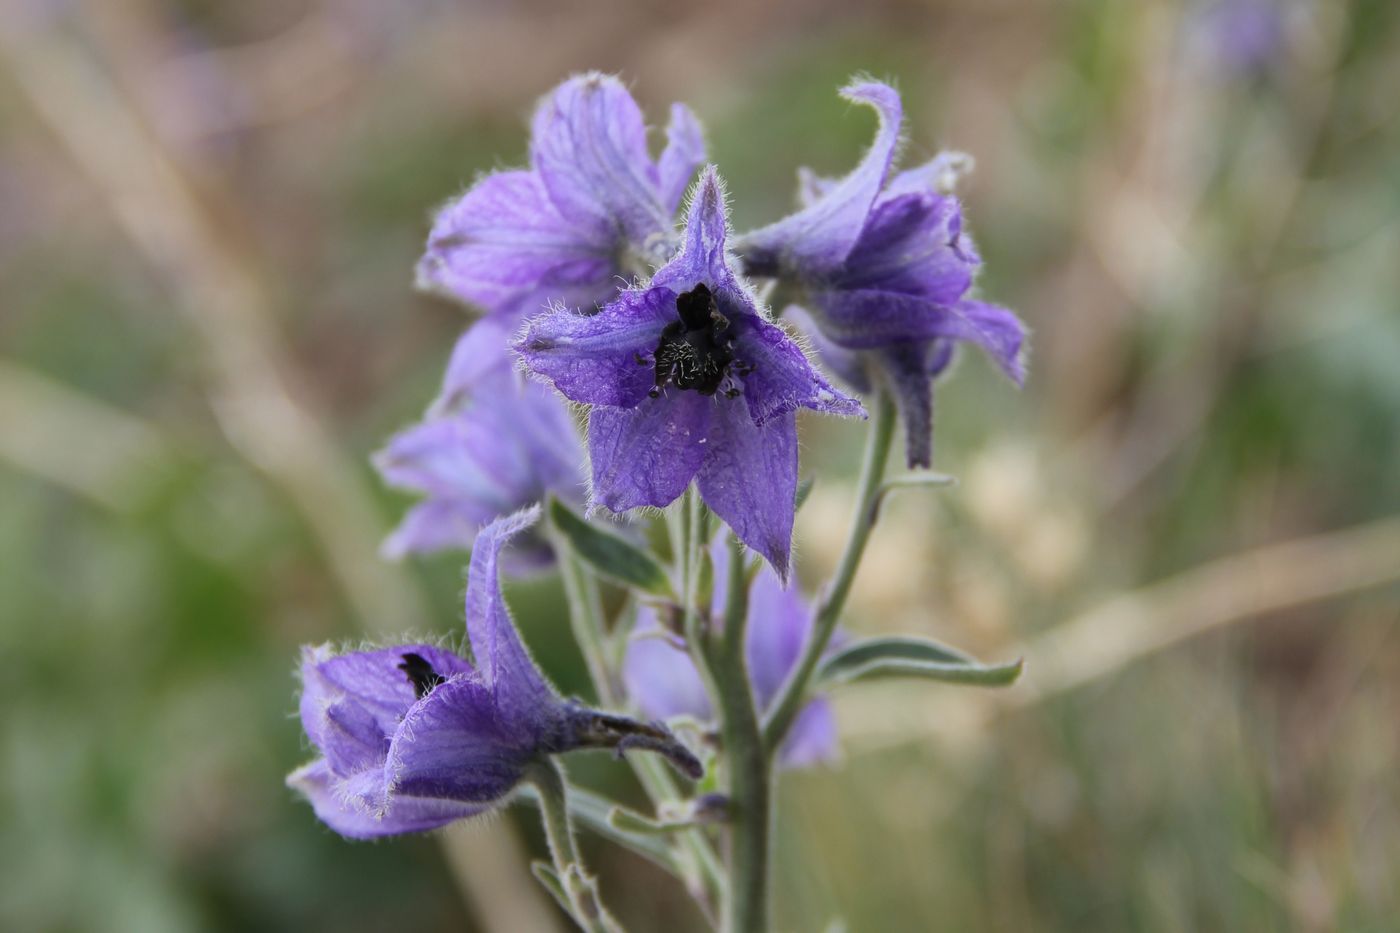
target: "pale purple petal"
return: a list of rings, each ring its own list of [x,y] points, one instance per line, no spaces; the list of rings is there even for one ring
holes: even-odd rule
[[[673,642],[673,637],[664,634],[653,610],[644,606],[639,609],[636,622],[624,657],[622,675],[628,695],[644,715],[658,720],[685,715],[707,722],[711,715],[711,707],[702,681],[687,651]]]
[[[883,197],[888,198],[904,194],[929,192],[947,194],[953,192],[961,178],[972,171],[975,163],[973,157],[963,152],[949,150],[940,152],[932,159],[920,165],[901,171],[892,177],[883,192]]]
[[[494,516],[466,501],[453,499],[429,499],[410,508],[398,525],[383,542],[380,549],[381,556],[389,560],[400,560],[411,554],[430,554],[445,550],[469,549],[481,525]]]
[[[533,319],[515,347],[528,368],[538,375],[552,381],[558,390],[573,401],[597,405],[632,407],[643,400],[654,383],[654,369],[647,361],[659,343],[661,332],[676,316],[676,294],[665,287],[625,291],[597,314],[585,315],[559,310]]]
[[[683,104],[676,103],[672,105],[670,121],[666,130],[667,144],[657,164],[658,186],[661,203],[669,214],[674,214],[694,174],[705,161],[706,148],[701,125],[691,110]]]
[[[475,815],[485,810],[483,806],[450,800],[422,798],[401,798],[394,800],[386,812],[380,813],[361,804],[353,791],[348,795],[336,786],[342,783],[322,760],[317,759],[288,776],[287,783],[306,797],[319,819],[340,835],[352,839],[369,839],[434,829],[459,819]],[[372,776],[382,782],[382,773],[375,772]]]
[[[780,327],[755,316],[734,321],[736,359],[752,367],[752,371],[742,376],[744,395],[751,418],[759,424],[802,407],[837,415],[862,416],[865,412],[860,403],[838,391],[816,370],[796,342]]]
[[[622,83],[612,76],[590,73],[569,79],[539,104],[532,126],[532,162],[559,213],[594,240],[644,242],[649,236],[667,231],[671,227],[654,178],[655,169],[647,149],[646,127],[639,107]]]
[[[800,208],[808,208],[827,195],[840,183],[841,179],[833,177],[819,175],[806,166],[798,168],[797,202]]]
[[[854,246],[887,175],[898,143],[902,111],[898,93],[888,86],[874,81],[850,85],[841,92],[846,99],[874,107],[879,118],[876,138],[859,165],[848,175],[817,200],[795,214],[743,237],[738,250],[759,263],[805,277],[819,277],[838,270]]]
[[[1024,383],[1026,376],[1025,364],[1021,352],[1026,334],[1026,328],[1011,310],[989,303],[965,299],[954,306],[950,311],[960,323],[944,335],[978,344],[1018,386]]]
[[[837,724],[829,701],[823,697],[817,697],[805,704],[794,720],[790,731],[779,751],[780,762],[784,767],[795,768],[807,767],[832,760],[836,757],[839,748]]]
[[[501,549],[511,537],[533,524],[540,517],[537,506],[493,522],[478,532],[469,567],[465,610],[468,636],[482,683],[492,691],[500,720],[507,728],[525,731],[525,735],[537,735],[550,726],[558,704],[556,695],[536,666],[518,635],[501,592],[498,560]]]
[[[486,318],[478,321],[464,331],[455,344],[444,377],[442,387],[430,413],[438,413],[453,409],[484,387],[492,386],[515,366],[511,350],[514,327],[499,319]]]
[[[438,214],[417,273],[419,286],[480,307],[490,314],[514,317],[539,311],[552,301],[585,308],[608,297],[615,288],[615,264],[611,243],[588,233],[558,214],[535,172],[507,171],[485,177]]]
[[[684,491],[704,461],[711,443],[708,438],[716,400],[694,392],[674,390],[653,399],[649,398],[633,409],[594,408],[590,413],[588,434],[592,471],[592,501],[616,513],[642,506],[665,507]]]
[[[810,632],[812,617],[811,610],[797,587],[785,584],[769,567],[760,570],[749,591],[749,623],[746,634],[746,655],[755,697],[759,707],[766,710],[797,660]]]
[[[403,798],[427,798],[489,804],[505,796],[521,778],[524,766],[533,753],[534,736],[513,726],[508,715],[502,716],[496,689],[474,677],[458,677],[439,685],[410,710],[392,739],[385,766],[390,813]]]
[[[784,579],[788,571],[797,482],[798,453],[795,417],[791,412],[775,416],[763,426],[755,425],[746,408],[736,401],[718,403],[709,433],[708,454],[697,476],[698,488],[705,502],[751,549],[761,554]]]
[[[525,458],[514,445],[503,443],[488,418],[443,417],[408,428],[391,438],[389,446],[373,457],[374,464],[387,483],[400,489],[477,504],[483,517],[490,517],[520,505],[516,500],[523,479],[517,469]]]

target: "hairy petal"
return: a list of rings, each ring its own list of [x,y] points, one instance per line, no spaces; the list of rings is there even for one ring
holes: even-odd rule
[[[879,121],[875,140],[858,166],[847,176],[797,213],[742,237],[738,250],[756,261],[802,277],[819,278],[838,270],[854,247],[889,170],[898,142],[902,111],[899,96],[893,88],[879,82],[865,82],[847,86],[841,95],[851,101],[868,105],[876,110]]]
[[[930,356],[936,351],[932,343],[903,343],[873,351],[872,355],[884,375],[888,387],[893,395],[905,429],[907,462],[910,468],[926,468],[931,466],[933,404]]]
[[[642,506],[665,507],[684,491],[706,457],[715,400],[693,392],[675,390],[654,399],[648,398],[634,409],[595,408],[590,412],[588,433],[592,472],[592,502],[616,513]]]
[[[521,778],[523,768],[533,752],[534,737],[517,729],[498,709],[498,699],[492,686],[474,677],[459,677],[436,687],[405,716],[390,745],[386,766],[390,807],[404,797],[435,798],[487,805],[504,797]]]
[[[661,202],[668,214],[674,214],[695,172],[705,162],[706,148],[701,125],[691,110],[683,104],[676,103],[672,105],[670,121],[666,130],[667,144],[661,155],[657,165],[658,186]]]
[[[862,354],[842,346],[829,339],[810,313],[802,306],[790,305],[783,311],[783,317],[805,335],[823,368],[858,393],[867,394],[873,390]]]
[[[839,392],[814,368],[804,352],[782,328],[755,316],[734,322],[736,359],[753,367],[752,371],[742,377],[744,395],[751,418],[757,425],[801,407],[838,415],[863,416],[865,411],[859,402]]]
[[[651,286],[665,286],[680,295],[703,281],[724,303],[741,305],[744,313],[757,313],[752,302],[729,266],[727,250],[728,226],[725,187],[715,167],[711,165],[705,168],[695,188],[690,204],[680,252],[654,275]]]
[[[654,175],[655,169],[647,150],[646,129],[642,113],[629,92],[616,77],[591,72],[567,80],[539,104],[532,125],[531,159],[559,213],[594,239],[616,243],[620,238],[639,243],[669,228],[669,219],[663,208]]]
[[[292,773],[286,783],[307,798],[318,818],[341,836],[352,839],[370,839],[407,833],[427,831],[482,812],[484,807],[457,801],[426,798],[398,798],[382,813],[365,806],[354,792],[346,794],[341,786],[343,782],[334,775],[324,760],[316,760]]]
[[[558,390],[573,401],[597,405],[631,407],[645,399],[654,382],[654,370],[647,362],[660,340],[661,331],[676,317],[676,294],[669,289],[655,287],[624,292],[597,314],[583,315],[567,311],[555,311],[534,319],[514,346],[527,367],[536,374],[553,382]]]
[[[482,683],[493,695],[497,714],[506,728],[537,737],[553,727],[559,706],[558,697],[535,665],[517,632],[501,592],[498,565],[500,551],[509,539],[537,521],[540,509],[536,506],[492,522],[478,533],[469,564],[465,614],[467,631]]]
[[[897,173],[889,182],[884,191],[884,197],[890,197],[910,193],[933,192],[941,194],[951,194],[963,176],[970,173],[976,165],[972,155],[958,151],[946,150],[938,153],[932,160]]]
[[[420,287],[482,308],[489,314],[512,318],[540,310],[551,300],[588,306],[607,297],[614,288],[615,267],[610,244],[568,222],[555,208],[535,172],[507,171],[484,177],[458,199],[448,204],[437,216],[416,273]]]
[[[705,501],[746,545],[764,557],[782,578],[787,578],[797,482],[798,452],[794,413],[778,414],[762,426],[755,425],[746,407],[735,402],[719,403],[710,429],[707,456],[697,475],[698,488]]]

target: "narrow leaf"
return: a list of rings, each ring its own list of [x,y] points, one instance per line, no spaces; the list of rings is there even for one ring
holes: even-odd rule
[[[612,801],[590,791],[576,786],[569,786],[566,799],[569,814],[576,823],[585,826],[599,835],[627,848],[679,877],[678,869],[663,838],[654,835],[634,833],[613,825],[608,818],[616,806]],[[538,807],[537,794],[532,786],[526,785],[519,789],[518,798]]]
[[[583,519],[557,499],[551,499],[549,505],[550,521],[577,555],[603,574],[616,581],[662,598],[675,599],[669,579],[661,564],[650,554],[619,536]]]
[[[886,677],[915,677],[953,683],[1001,686],[1014,682],[1020,675],[1023,665],[1021,660],[1003,664],[985,665],[957,650],[930,640],[905,636],[862,639],[851,644],[833,654],[823,665],[818,674],[820,680],[830,685]]]
[[[571,914],[573,909],[564,888],[563,883],[553,865],[543,860],[535,860],[530,863],[531,872],[534,876],[545,888],[565,912]]]

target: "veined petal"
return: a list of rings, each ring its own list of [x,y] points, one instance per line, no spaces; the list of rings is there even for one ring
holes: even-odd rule
[[[898,143],[902,111],[899,96],[893,88],[879,82],[865,82],[847,86],[841,95],[852,102],[867,104],[876,110],[879,120],[875,140],[858,166],[848,175],[811,204],[785,219],[742,236],[738,249],[761,265],[774,267],[804,278],[821,278],[839,269],[858,239],[891,165]]]
[[[654,399],[648,398],[633,409],[594,408],[589,415],[588,441],[592,466],[592,501],[616,513],[643,506],[665,507],[684,491],[706,458],[715,400],[690,391],[670,391]]]
[[[757,314],[756,308],[730,268],[727,251],[728,223],[725,187],[715,167],[711,165],[702,172],[691,199],[680,252],[656,273],[652,280],[652,287],[665,286],[681,295],[703,281],[723,302],[733,305],[737,301],[742,307],[742,313]]]
[[[752,420],[759,425],[778,415],[791,412],[800,407],[838,415],[862,416],[866,413],[860,403],[838,391],[816,370],[796,342],[780,327],[755,316],[734,322],[736,359],[753,368],[742,377],[744,397]]]
[[[858,352],[841,346],[827,337],[807,310],[797,305],[790,305],[783,311],[783,318],[790,322],[807,338],[818,360],[827,371],[836,377],[857,393],[867,394],[873,389],[862,355]]]
[[[619,79],[595,72],[570,78],[539,104],[532,126],[531,159],[558,212],[573,224],[588,231],[589,238],[615,242],[621,237],[640,244],[651,235],[669,230],[669,218],[663,209],[647,147],[646,128],[641,110]]]
[[[340,835],[352,839],[369,839],[406,833],[427,831],[482,812],[485,807],[454,801],[423,798],[402,798],[395,801],[388,811],[380,814],[335,789],[340,782],[330,770],[325,761],[317,759],[288,776],[287,784],[307,798],[319,819]],[[382,774],[376,772],[375,777],[382,779]]]
[[[661,202],[668,214],[674,214],[695,172],[705,162],[706,150],[702,127],[692,111],[685,104],[676,103],[672,105],[670,121],[666,130],[667,144],[657,164],[658,186]]]
[[[517,734],[498,714],[495,691],[476,677],[459,677],[437,686],[409,712],[392,738],[386,764],[388,812],[392,812],[403,798],[428,798],[486,805],[501,800],[520,780],[525,763],[533,753],[533,736]]]
[[[559,704],[557,696],[536,666],[518,635],[501,592],[498,565],[501,549],[511,537],[533,524],[539,517],[540,507],[536,506],[492,522],[480,531],[474,545],[469,566],[465,613],[468,636],[483,685],[491,691],[501,723],[508,729],[536,737],[551,729]]]
[[[307,735],[338,774],[346,774],[382,763],[389,739],[402,717],[417,700],[412,683],[399,667],[405,653],[415,653],[426,659],[444,677],[471,671],[469,662],[449,651],[431,645],[419,644],[336,655],[328,645],[303,648],[301,674],[303,686],[299,712]]]
[[[644,715],[656,719],[687,715],[702,721],[710,719],[711,708],[703,683],[688,653],[673,643],[664,633],[652,608],[644,606],[639,609],[623,662],[622,676],[628,695]]]
[[[968,239],[961,234],[961,212],[956,199],[930,194],[908,194],[893,198],[882,197],[872,212],[863,233],[834,284],[844,291],[869,289],[908,294],[947,304],[961,299],[971,285],[980,262]]]
[[[522,480],[517,468],[523,458],[496,437],[488,418],[468,416],[446,416],[415,425],[395,435],[384,450],[372,457],[375,467],[391,486],[436,497],[460,499],[481,504],[488,517],[513,506]]]
[[[508,171],[487,176],[439,212],[417,271],[418,286],[482,308],[490,314],[511,317],[539,311],[551,300],[590,308],[595,301],[606,299],[614,288],[615,264],[610,243],[581,230],[558,213],[535,172]]]
[[[576,402],[630,408],[645,399],[655,380],[654,368],[646,362],[659,343],[661,332],[676,316],[676,294],[667,288],[653,288],[625,291],[596,315],[582,315],[567,311],[554,311],[533,320],[514,347],[531,371],[553,382],[560,392]]]
[[[716,405],[707,443],[708,453],[697,475],[698,489],[704,500],[746,545],[764,557],[783,579],[788,571],[797,482],[798,454],[795,415],[790,412],[776,415],[763,426],[755,425],[746,406],[723,401]]]

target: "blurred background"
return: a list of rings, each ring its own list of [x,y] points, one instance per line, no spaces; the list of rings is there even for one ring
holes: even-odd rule
[[[799,163],[833,175],[852,165],[871,136],[871,117],[835,97],[853,72],[894,79],[906,97],[909,162],[955,146],[978,159],[964,195],[986,263],[982,294],[1016,309],[1034,330],[1030,381],[1020,394],[971,353],[940,386],[935,466],[961,480],[951,491],[904,493],[879,526],[849,614],[853,630],[927,633],[995,660],[1025,655],[1027,679],[1001,694],[921,684],[851,690],[838,699],[846,757],[834,767],[783,776],[778,915],[782,929],[917,930],[1397,930],[1400,910],[1400,7],[1391,0],[1001,0],[650,3],[7,0],[0,2],[0,829],[0,928],[15,931],[560,929],[523,865],[542,844],[528,809],[426,838],[348,845],[323,828],[281,782],[309,754],[294,716],[298,645],[458,630],[464,555],[387,566],[375,549],[406,503],[380,486],[366,456],[428,403],[465,313],[410,288],[430,210],[487,169],[523,163],[531,103],[572,70],[620,71],[657,122],[676,98],[700,112],[742,228],[787,209]],[[821,477],[799,520],[800,575],[812,587],[830,567],[847,518],[858,425],[806,422],[804,472]],[[701,921],[674,882],[596,838],[586,844],[608,900],[634,929],[699,930]],[[584,692],[585,674],[566,636],[559,585],[548,578],[510,592],[528,641],[563,689]],[[627,769],[587,758],[572,768],[581,781],[635,798]]]

